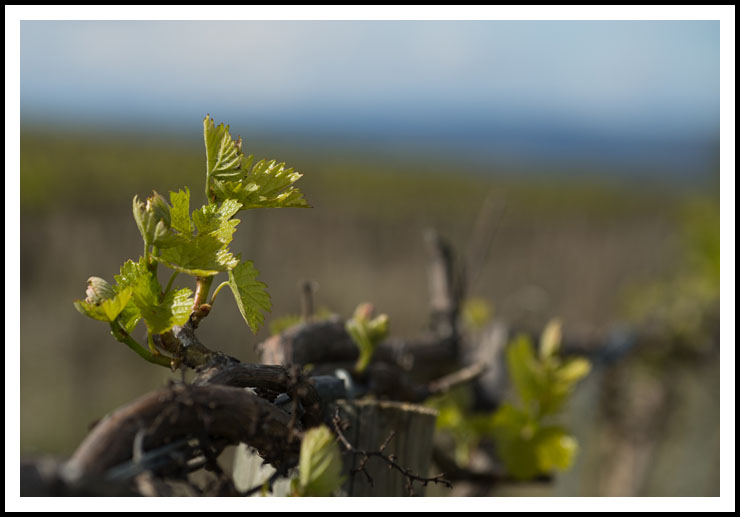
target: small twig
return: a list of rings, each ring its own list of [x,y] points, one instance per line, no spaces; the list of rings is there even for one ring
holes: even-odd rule
[[[313,294],[316,288],[316,282],[314,281],[306,280],[301,283],[301,314],[303,321],[307,321],[314,316],[314,300]]]
[[[347,439],[344,435],[342,429],[344,427],[337,409],[332,419],[333,426],[336,434],[340,441],[345,446],[345,453],[357,455],[362,457],[359,466],[352,471],[352,475],[358,472],[363,472],[372,486],[374,482],[366,469],[366,463],[370,457],[377,457],[387,463],[390,469],[394,469],[401,473],[406,480],[406,486],[410,495],[414,495],[413,488],[413,481],[419,482],[426,486],[430,483],[441,484],[448,488],[452,488],[451,484],[448,480],[444,479],[444,473],[429,477],[420,476],[405,468],[398,464],[394,455],[387,455],[383,452],[395,434],[393,430],[381,445],[377,451],[368,451],[355,448]]]
[[[164,291],[165,293],[169,292],[172,286],[175,279],[179,274],[179,271],[174,271],[169,280]]]
[[[502,226],[506,210],[506,201],[495,197],[494,192],[490,191],[487,195],[480,208],[468,244],[466,256],[466,284],[470,286],[475,285],[488,255],[491,245]]]
[[[477,362],[450,374],[429,383],[427,387],[430,395],[435,395],[447,392],[458,385],[470,382],[486,371],[488,365],[483,362]]]

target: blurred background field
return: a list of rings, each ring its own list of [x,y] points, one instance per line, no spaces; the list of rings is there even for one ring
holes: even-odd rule
[[[173,374],[143,361],[113,339],[102,325],[78,314],[71,302],[83,297],[88,276],[112,278],[123,262],[141,254],[141,239],[131,214],[131,198],[190,186],[195,207],[203,200],[204,162],[201,122],[206,112],[244,138],[246,154],[282,160],[305,175],[298,183],[313,208],[243,211],[231,250],[253,260],[272,297],[273,309],[262,332],[251,335],[228,296],[223,294],[200,330],[203,341],[246,362],[256,360],[254,346],[269,335],[270,321],[300,311],[299,282],[315,280],[317,304],[348,317],[359,303],[368,301],[390,316],[392,335],[411,336],[426,325],[428,313],[423,230],[433,227],[463,255],[475,244],[474,228],[485,205],[496,235],[469,295],[487,300],[495,317],[536,334],[554,316],[562,319],[565,336],[599,348],[620,328],[640,335],[639,345],[619,360],[594,371],[578,390],[565,419],[581,445],[576,466],[549,485],[500,488],[493,495],[719,495],[719,253],[718,78],[714,41],[720,27],[709,22],[611,23],[600,28],[612,36],[653,42],[647,57],[609,55],[621,82],[608,88],[588,51],[563,60],[563,72],[573,74],[582,58],[581,80],[593,83],[561,82],[544,49],[506,53],[505,40],[544,32],[568,49],[584,50],[578,41],[603,45],[597,26],[479,22],[467,32],[455,24],[304,22],[226,24],[115,22],[23,22],[21,93],[21,455],[69,455],[87,432],[88,425],[114,408],[166,382]],[[307,51],[290,38],[273,50],[276,64],[312,61],[320,78],[296,76],[281,109],[281,92],[254,87],[252,75],[233,79],[247,91],[236,101],[231,85],[210,91],[197,81],[178,87],[176,79],[197,73],[181,54],[199,42],[194,33],[224,30],[254,33],[322,33],[324,48],[312,40]],[[538,79],[528,69],[550,76],[550,92],[562,89],[595,106],[624,102],[635,110],[634,121],[625,109],[594,110],[588,123],[565,116],[570,101],[515,87]],[[373,77],[397,65],[383,104],[380,83],[372,81],[354,97],[340,88],[350,64],[377,67]],[[488,69],[498,63],[483,61],[465,45],[471,33],[476,44],[496,51],[511,81],[490,78]],[[474,86],[467,107],[460,105],[466,86],[477,78],[506,86],[491,105]],[[660,86],[684,77],[686,66],[700,76],[663,94],[655,113],[641,114]],[[439,71],[445,82],[410,94],[445,47]],[[385,33],[401,50],[414,45],[414,59],[405,64],[378,40]],[[72,94],[84,72],[103,62],[103,47],[109,52],[93,83]],[[232,61],[209,55],[207,72],[235,67]],[[118,84],[108,60],[128,71],[128,86]],[[250,39],[240,47],[245,56],[259,54]],[[353,54],[340,58],[342,41],[352,42]],[[141,47],[151,36],[154,50],[148,59]],[[682,67],[674,68],[680,47],[685,49]],[[159,62],[166,69],[161,77],[152,71]],[[542,107],[548,98],[560,109]],[[154,74],[150,85],[138,76]],[[546,122],[532,114],[549,112]],[[56,79],[42,82],[45,71]],[[333,105],[333,91],[343,92]]]

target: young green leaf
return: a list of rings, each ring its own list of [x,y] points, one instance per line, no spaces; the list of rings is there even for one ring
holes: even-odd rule
[[[180,190],[177,192],[170,192],[170,201],[172,205],[170,209],[171,227],[182,234],[187,235],[191,235],[194,230],[194,226],[190,218],[190,191],[186,186],[184,190]]]
[[[577,444],[574,438],[566,433],[561,427],[553,426],[541,426],[524,412],[508,404],[504,404],[494,415],[492,420],[494,436],[496,440],[498,452],[512,476],[519,479],[530,479],[539,474],[550,474],[554,469],[565,470],[571,466],[577,452]]]
[[[78,300],[73,303],[78,311],[84,315],[100,321],[113,322],[125,308],[129,301],[132,295],[132,288],[124,288],[117,292],[115,288],[101,278],[97,277],[91,277],[88,281],[88,287],[86,292],[87,298],[83,301]]]
[[[567,384],[569,388],[588,374],[591,368],[591,363],[587,359],[578,357],[568,359],[556,370],[555,375],[556,379],[560,382]]]
[[[178,232],[173,234],[174,244],[162,250],[154,259],[177,271],[196,276],[213,276],[219,272],[231,270],[239,263],[227,247],[240,220],[230,218],[239,210],[241,205],[236,200],[227,200],[219,206],[214,204],[204,206],[192,213],[192,223],[187,212],[189,205],[189,191],[187,190],[171,193],[172,207],[170,211],[173,227]],[[193,228],[198,232],[193,234]]]
[[[562,337],[561,322],[557,319],[552,319],[546,326],[541,335],[540,344],[540,357],[542,360],[546,360],[552,357],[557,353],[560,346]]]
[[[186,288],[176,291],[171,291],[162,296],[162,289],[156,277],[146,266],[146,261],[142,258],[137,264],[130,260],[121,267],[121,274],[116,276],[119,287],[130,287],[132,291],[132,299],[133,307],[127,307],[126,319],[122,322],[125,328],[135,324],[136,317],[143,318],[150,332],[154,334],[160,334],[169,330],[176,325],[183,325],[188,319],[192,305],[192,291]]]
[[[216,126],[209,115],[204,120],[204,138],[206,149],[207,167],[206,190],[209,202],[223,202],[230,199],[238,201],[241,205],[240,210],[264,207],[309,207],[302,193],[292,185],[303,176],[291,168],[286,168],[284,163],[279,163],[275,160],[261,160],[252,166],[253,156],[245,157],[242,151],[242,138],[233,139],[229,132],[229,127],[222,124]]]
[[[535,448],[533,446],[533,440],[537,432],[537,423],[526,413],[509,404],[503,404],[492,417],[492,429],[496,442],[497,450],[509,473],[517,479],[530,479],[538,474],[538,461]]]
[[[170,291],[163,298],[161,302],[152,304],[150,299],[147,303],[138,305],[142,317],[145,321],[152,334],[160,334],[166,332],[176,325],[184,325],[188,320],[193,303],[192,295],[192,291],[186,287],[177,291]]]
[[[141,319],[141,314],[131,298],[128,303],[121,312],[118,317],[118,321],[127,333],[131,334]]]
[[[232,138],[229,132],[229,126],[222,123],[216,127],[213,120],[208,114],[204,120],[204,139],[206,148],[207,168],[207,178],[221,178],[239,176],[241,172],[244,156],[241,150],[242,142],[240,136],[236,141]]]
[[[266,290],[266,284],[255,279],[259,273],[255,268],[252,261],[238,263],[238,265],[228,272],[229,276],[229,285],[235,297],[239,310],[245,321],[255,334],[264,323],[264,316],[261,311],[269,312],[271,309],[271,303],[270,296]],[[239,255],[237,261],[241,260]]]
[[[147,248],[152,245],[162,248],[168,247],[174,244],[170,229],[171,220],[170,213],[170,208],[162,196],[155,191],[153,195],[147,199],[146,203],[141,203],[136,195],[133,200],[133,212],[134,218]]]
[[[345,328],[348,333],[358,348],[359,352],[359,356],[354,369],[359,373],[363,372],[369,364],[376,347],[378,343],[384,339],[388,332],[389,323],[387,315],[382,314],[371,320],[370,316],[373,310],[373,306],[368,303],[358,305],[352,318],[346,321]]]
[[[468,327],[475,330],[482,330],[490,321],[494,312],[492,304],[484,298],[478,297],[472,297],[464,300],[462,305],[461,314],[463,320]]]
[[[536,358],[532,344],[529,338],[525,334],[517,337],[513,343],[508,347],[506,353],[508,369],[515,386],[517,393],[526,406],[539,399],[546,388],[546,379],[543,367]]]
[[[544,473],[549,473],[556,469],[563,471],[569,469],[578,451],[578,446],[576,440],[565,432],[562,428],[554,426],[541,428],[536,435],[534,440],[538,466],[539,470]]]
[[[586,359],[577,357],[568,359],[560,366],[558,361],[549,360],[549,364],[544,365],[547,369],[547,388],[540,396],[540,410],[543,415],[557,413],[563,406],[571,394],[577,382],[586,375],[590,370],[590,362]]]
[[[242,205],[242,210],[255,208],[280,207],[309,207],[300,190],[292,185],[303,176],[291,168],[286,169],[284,163],[279,163],[274,160],[269,161],[261,160],[251,170],[238,180],[214,180],[212,187],[216,200],[237,199]]]
[[[299,466],[299,474],[298,493],[303,496],[325,497],[330,495],[341,486],[343,480],[341,475],[342,465],[341,456],[335,437],[325,425],[310,429],[306,432],[301,443]]]

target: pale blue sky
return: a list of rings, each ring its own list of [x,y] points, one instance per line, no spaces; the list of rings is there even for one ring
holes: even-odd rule
[[[21,108],[23,117],[73,117],[122,124],[188,123],[210,113],[223,120],[247,119],[276,128],[331,129],[340,132],[413,132],[415,127],[438,133],[485,134],[486,128],[532,134],[543,128],[620,138],[705,140],[719,134],[719,21],[570,22],[566,21],[480,21],[386,22],[246,21],[230,22],[22,21],[21,26]]]

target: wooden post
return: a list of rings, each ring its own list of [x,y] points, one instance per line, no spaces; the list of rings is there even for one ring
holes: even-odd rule
[[[378,451],[389,436],[393,436],[383,451],[384,456],[393,457],[395,462],[409,472],[421,476],[427,476],[432,457],[433,437],[437,414],[435,410],[420,405],[398,402],[367,400],[346,401],[341,399],[335,403],[342,421],[349,425],[343,433],[355,450]],[[353,497],[379,496],[383,497],[410,496],[406,479],[399,471],[389,468],[388,464],[380,458],[372,456],[367,459],[365,470],[372,480],[372,485],[363,472],[355,472],[363,459],[363,454],[343,454],[346,481],[337,495]],[[264,483],[276,471],[270,466],[265,464],[253,449],[241,444],[235,452],[233,477],[236,488],[243,491]],[[285,496],[290,494],[290,481],[280,477],[273,485],[272,496]],[[413,482],[413,496],[424,496],[424,486],[418,482]],[[340,442],[340,451],[345,449]]]
[[[431,463],[433,445],[432,441],[437,415],[436,411],[423,406],[400,402],[365,400],[337,401],[340,418],[349,424],[343,434],[356,450],[377,451],[393,432],[393,436],[382,453],[389,457],[394,457],[395,462],[411,473],[426,477]],[[390,468],[386,462],[377,457],[369,457],[365,465],[365,470],[372,480],[372,484],[363,472],[351,473],[359,466],[364,457],[359,454],[345,455],[345,473],[347,479],[342,489],[351,497],[376,496],[390,497],[410,495],[405,477],[398,471]],[[416,481],[413,486],[413,495],[424,495],[424,487]]]

